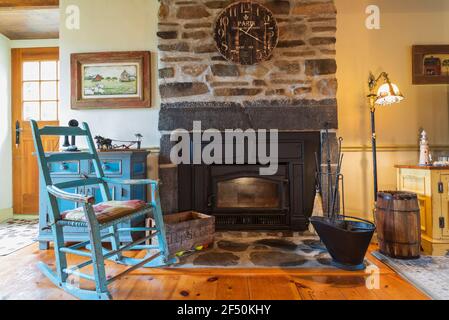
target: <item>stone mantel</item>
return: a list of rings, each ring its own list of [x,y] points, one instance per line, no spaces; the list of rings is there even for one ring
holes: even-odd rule
[[[319,131],[326,127],[330,129],[337,129],[338,124],[337,113],[337,105],[336,100],[332,99],[318,101],[307,100],[273,101],[248,101],[243,103],[229,102],[225,103],[221,102],[199,102],[195,103],[189,102],[182,103],[162,104],[161,108],[159,126],[159,131],[170,131],[178,129],[192,130],[193,121],[201,121],[203,128],[209,129],[211,128],[219,130],[233,129],[238,128],[243,130],[250,129],[277,129],[280,131]]]

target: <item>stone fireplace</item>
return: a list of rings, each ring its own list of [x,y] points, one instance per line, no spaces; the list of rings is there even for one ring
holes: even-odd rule
[[[301,230],[307,228],[308,218],[312,212],[315,187],[315,151],[325,161],[321,147],[327,142],[323,131],[326,127],[332,131],[329,140],[332,150],[332,163],[336,162],[335,148],[336,144],[335,131],[338,126],[336,93],[337,89],[335,52],[336,34],[336,9],[332,0],[254,0],[264,5],[272,11],[279,25],[279,42],[271,60],[252,66],[241,66],[226,61],[217,51],[213,37],[213,27],[215,19],[223,8],[235,1],[229,0],[161,0],[159,15],[159,87],[161,98],[159,129],[162,134],[160,160],[161,198],[165,214],[192,209],[216,215],[219,228],[230,229],[290,229]],[[220,166],[190,165],[176,166],[170,162],[170,150],[174,143],[170,142],[170,132],[176,129],[193,131],[193,121],[201,121],[203,129],[213,128],[222,131],[229,129],[279,129],[279,172],[271,177],[262,177],[257,174],[258,165],[241,164]]]

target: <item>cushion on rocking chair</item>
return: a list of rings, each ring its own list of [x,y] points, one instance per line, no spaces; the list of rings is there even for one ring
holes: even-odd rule
[[[117,219],[119,219],[137,212],[140,211],[148,206],[146,202],[139,200],[131,200],[129,201],[110,201],[97,204],[93,206],[94,211],[98,221],[101,224],[107,223]],[[61,216],[63,220],[78,221],[86,221],[86,219],[83,208],[81,207],[76,209],[63,212]]]

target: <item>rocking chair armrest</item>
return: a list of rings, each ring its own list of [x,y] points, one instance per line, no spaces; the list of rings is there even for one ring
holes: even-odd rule
[[[95,197],[93,196],[86,196],[78,194],[70,193],[69,193],[58,188],[54,186],[47,186],[47,191],[51,194],[57,198],[74,202],[79,203],[94,204],[95,202]]]
[[[151,185],[157,187],[159,184],[159,182],[155,180],[147,179],[119,179],[109,178],[103,177],[102,180],[107,183],[119,185]]]

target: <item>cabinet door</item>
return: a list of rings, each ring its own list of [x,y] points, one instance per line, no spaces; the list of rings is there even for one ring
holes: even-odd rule
[[[431,179],[429,171],[424,170],[404,169],[398,169],[398,190],[401,191],[416,193],[418,196],[420,211],[421,233],[429,237],[433,237],[432,205],[431,188]]]
[[[449,238],[449,224],[448,226],[449,220],[449,175],[441,175],[440,182],[442,184],[443,190],[439,190],[440,192],[443,191],[443,192],[439,194],[441,201],[441,209],[439,213],[440,214],[438,217],[439,221],[436,222],[440,228],[442,233],[442,237]]]
[[[431,237],[433,236],[432,223],[432,201],[430,197],[422,196],[423,195],[418,195],[418,199],[420,210],[420,218],[421,228],[422,234]]]

